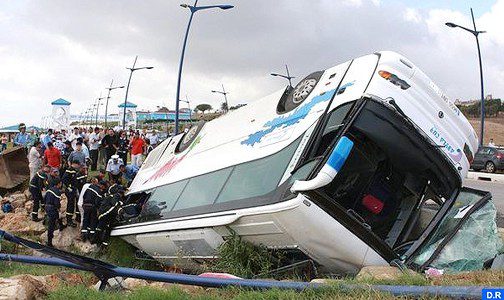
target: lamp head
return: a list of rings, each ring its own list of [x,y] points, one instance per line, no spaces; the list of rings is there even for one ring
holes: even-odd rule
[[[449,22],[445,23],[446,26],[453,28],[457,27],[457,25],[453,23]]]

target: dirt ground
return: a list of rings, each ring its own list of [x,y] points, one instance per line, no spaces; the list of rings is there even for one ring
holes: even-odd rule
[[[498,118],[486,118],[485,121],[484,144],[487,144],[491,138],[493,139],[495,144],[498,145],[504,146],[504,115],[501,114]],[[475,130],[479,137],[480,127],[480,120],[473,118],[468,119]]]

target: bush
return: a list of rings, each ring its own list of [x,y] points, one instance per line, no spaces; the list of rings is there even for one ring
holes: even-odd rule
[[[250,278],[256,275],[267,273],[273,269],[279,266],[281,253],[276,253],[263,246],[257,246],[249,242],[243,240],[237,234],[233,233],[218,249],[218,258],[211,268],[217,271],[229,273],[239,277]]]

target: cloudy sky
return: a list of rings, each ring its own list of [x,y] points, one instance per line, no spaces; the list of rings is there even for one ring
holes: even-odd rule
[[[467,27],[471,25],[469,7],[474,7],[478,29],[488,31],[480,37],[484,67],[486,92],[504,98],[504,0],[425,0],[421,1],[377,0],[295,0],[249,0],[235,1],[199,0],[200,5],[228,3],[235,5],[233,10],[198,11],[193,21],[187,50],[182,83],[182,98],[186,95],[193,105],[204,102],[218,107],[222,99],[209,91],[224,84],[229,92],[230,105],[246,103],[284,87],[285,81],[267,75],[273,71],[281,72],[286,62],[295,76],[302,77],[313,71],[333,66],[352,58],[379,50],[394,50],[406,56],[430,76],[452,98],[469,99],[478,97],[479,91],[477,56],[474,38],[467,32],[446,27],[444,23],[450,21]],[[113,80],[119,84],[126,84],[129,73],[125,68],[133,63],[135,55],[139,55],[138,66],[154,66],[154,70],[143,70],[134,73],[129,99],[144,109],[155,109],[159,104],[174,108],[178,64],[183,36],[189,13],[174,0],[1,0],[0,5],[0,127],[23,121],[32,124],[40,124],[42,116],[50,114],[50,101],[61,97],[72,102],[72,114],[78,114],[86,109]],[[124,97],[124,90],[115,90],[112,95],[110,111],[117,112],[117,106]]]

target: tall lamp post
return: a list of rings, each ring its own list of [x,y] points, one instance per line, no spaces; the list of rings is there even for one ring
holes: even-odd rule
[[[89,121],[90,124],[92,124],[92,118],[94,110],[94,106],[95,105],[91,104],[90,105],[87,109],[86,111],[85,122]]]
[[[219,5],[201,6],[197,6],[198,0],[195,1],[193,6],[186,4],[179,5],[184,8],[189,8],[190,12],[190,16],[186,30],[184,39],[183,44],[179,66],[178,77],[176,98],[175,119],[175,135],[177,135],[179,131],[178,127],[179,125],[179,111],[180,93],[181,77],[183,65],[185,50],[187,42],[190,27],[194,14],[198,11],[207,9],[218,8],[225,10],[230,9],[234,7],[233,5]]]
[[[191,109],[190,102],[188,99],[187,94],[186,96],[186,100],[179,100],[181,101],[187,103],[189,111],[189,116],[190,120],[188,121],[192,122],[192,113]]]
[[[227,99],[227,94],[230,92],[226,92],[223,83],[222,86],[222,91],[214,90],[210,91],[213,93],[218,93],[224,95],[224,99],[226,104],[226,113],[229,109],[229,107]]]
[[[126,69],[130,70],[130,73],[126,90],[124,105],[123,112],[122,128],[124,131],[125,127],[126,123],[125,124],[126,118],[126,109],[128,96],[130,84],[132,77],[134,71],[145,69],[153,69],[153,67],[136,67],[135,68],[138,57],[138,54],[135,58],[133,65],[131,68],[126,67]]]
[[[99,109],[100,105],[102,105],[104,104],[99,102],[104,99],[106,98],[102,97],[101,98],[101,93],[100,92],[100,97],[98,98],[97,98],[96,109],[95,128],[98,124],[98,119]]]
[[[482,62],[480,48],[479,41],[478,37],[480,33],[484,33],[487,31],[477,31],[474,16],[472,8],[470,8],[473,26],[474,29],[470,29],[450,22],[445,23],[446,26],[453,28],[457,27],[469,32],[474,35],[476,42],[478,54],[480,74],[481,98],[481,123],[480,134],[479,147],[483,147],[484,133],[484,123],[485,113],[484,94],[483,73],[482,66]]]
[[[276,76],[284,78],[288,80],[289,81],[289,85],[292,89],[292,86],[291,79],[295,78],[294,76],[290,76],[289,70],[287,64],[285,66],[287,75],[285,75],[277,73],[273,73],[269,74],[272,76]]]
[[[125,87],[126,86],[119,86],[113,87],[113,80],[112,78],[110,85],[110,87],[106,88],[108,91],[107,98],[106,96],[105,113],[105,128],[107,128],[108,124],[107,122],[108,118],[108,105],[110,97],[111,91],[115,89],[121,89]]]

